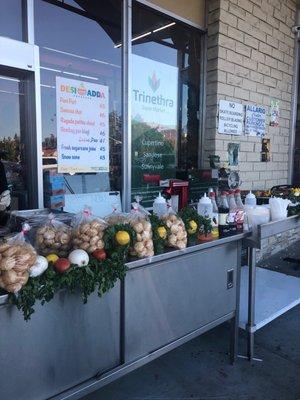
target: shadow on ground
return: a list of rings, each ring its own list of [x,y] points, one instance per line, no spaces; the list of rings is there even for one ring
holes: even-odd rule
[[[264,361],[251,363],[245,360],[239,359],[235,365],[230,365],[228,357],[229,326],[225,324],[201,336],[107,386],[85,397],[84,400],[224,400],[293,400],[300,399],[300,342],[299,338],[300,326],[300,305],[256,333],[255,355]],[[246,347],[245,332],[241,332],[240,343],[240,353],[245,355]]]
[[[228,350],[229,336],[229,325],[226,323],[178,348],[147,365],[135,371],[113,383],[83,398],[83,400],[251,400],[300,400],[300,305],[256,332],[255,340],[255,356],[264,361],[250,363],[246,360],[240,358],[233,366],[229,364]],[[285,257],[300,260],[300,247],[299,242],[264,261],[260,265],[265,268],[295,276],[300,277],[300,266],[298,261],[287,261]],[[246,355],[246,339],[245,332],[240,331],[239,354]]]

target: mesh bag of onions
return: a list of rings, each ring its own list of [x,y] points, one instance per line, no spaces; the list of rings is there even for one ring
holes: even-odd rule
[[[180,217],[176,214],[172,207],[168,205],[168,209],[167,214],[162,217],[161,219],[165,222],[167,226],[170,230],[170,233],[168,237],[168,246],[174,248],[178,249],[182,249],[187,247],[187,234],[184,223]]]
[[[46,218],[44,217],[42,218],[36,231],[35,242],[35,248],[37,249],[38,253],[44,256],[54,253],[61,257],[67,257],[71,249],[72,243],[72,232],[71,227],[60,221],[56,218],[54,214],[50,213]]]
[[[36,263],[37,255],[35,249],[30,244],[26,242],[25,236],[31,227],[26,223],[22,225],[22,231],[9,239],[7,241],[0,244],[0,287],[6,291],[12,293],[17,293],[27,283],[29,276],[29,269]]]
[[[141,206],[138,199],[136,202],[132,203],[132,209],[128,216],[128,220],[136,234],[137,238],[133,248],[130,250],[130,254],[139,258],[150,257],[154,255],[154,247],[152,237],[152,227],[148,217],[149,212]]]
[[[107,227],[107,223],[100,218],[93,215],[90,207],[86,206],[80,213],[76,214],[73,225],[73,249],[81,249],[86,251],[91,254],[96,250],[104,248],[104,242],[103,240],[104,232]]]

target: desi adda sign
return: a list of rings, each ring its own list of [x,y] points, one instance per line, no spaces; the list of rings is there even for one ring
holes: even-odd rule
[[[109,130],[108,87],[106,86],[60,77],[56,77],[56,94],[57,128],[58,172],[71,174],[93,172],[109,172]]]
[[[245,133],[252,136],[257,136],[261,137],[265,136],[266,114],[266,108],[265,108],[261,106],[252,105],[248,104],[249,105],[246,105],[245,128]]]
[[[241,135],[243,131],[244,110],[244,106],[240,103],[232,102],[223,100],[219,100],[219,122],[218,133],[224,134]]]

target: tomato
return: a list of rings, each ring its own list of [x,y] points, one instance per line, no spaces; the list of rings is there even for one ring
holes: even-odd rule
[[[92,253],[92,255],[93,257],[100,261],[102,261],[106,259],[106,253],[104,249],[98,249],[96,250]]]

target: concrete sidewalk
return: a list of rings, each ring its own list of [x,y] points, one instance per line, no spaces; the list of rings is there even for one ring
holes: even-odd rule
[[[264,360],[250,364],[247,360],[239,359],[234,366],[230,365],[228,356],[229,330],[228,324],[224,324],[169,353],[113,383],[86,397],[82,400],[222,400],[300,400],[300,305],[255,333],[255,356]],[[273,256],[261,263],[262,267],[295,276],[300,276],[298,263],[284,261],[285,256],[300,258],[300,244],[297,242],[283,251]],[[239,354],[246,355],[246,340],[245,331],[240,331]]]
[[[227,352],[229,337],[229,325],[225,324],[188,343],[102,389],[84,398],[84,400],[184,400],[188,399],[201,400],[291,400],[300,399],[300,305],[256,333],[256,356],[262,358],[264,362],[256,362],[252,364],[240,358],[234,366],[230,365]],[[244,333],[242,331],[240,341],[240,353],[244,354],[246,350],[246,342]]]

